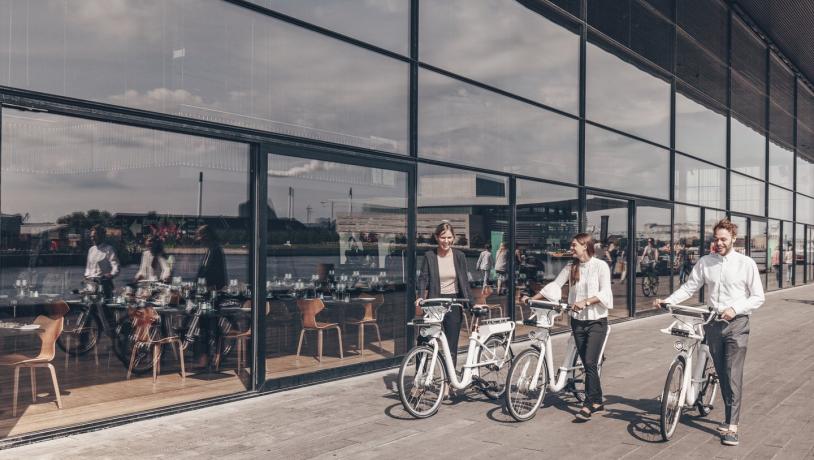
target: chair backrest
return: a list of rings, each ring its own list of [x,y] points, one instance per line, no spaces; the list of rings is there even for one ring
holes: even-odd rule
[[[62,332],[64,324],[64,316],[60,316],[55,319],[45,315],[41,315],[36,317],[33,323],[40,326],[39,336],[41,340],[41,350],[36,359],[50,361],[54,359],[55,353],[56,341]]]
[[[302,326],[305,328],[317,328],[316,315],[324,309],[325,305],[321,299],[297,299],[297,305],[302,317]]]
[[[159,314],[151,307],[147,307],[143,308],[133,308],[128,312],[133,322],[135,340],[142,342],[148,342],[151,340],[150,336],[150,332],[153,325],[160,320]]]

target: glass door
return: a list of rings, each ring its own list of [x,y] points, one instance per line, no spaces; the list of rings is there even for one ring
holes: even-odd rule
[[[592,234],[597,246],[597,257],[603,258],[606,251],[613,251],[615,246],[616,254],[616,262],[611,272],[612,289],[614,296],[614,307],[609,313],[609,318],[618,318],[630,316],[628,299],[629,279],[634,278],[636,272],[635,265],[631,264],[634,259],[629,251],[632,249],[629,244],[629,201],[625,200],[589,194],[586,200],[586,232]]]
[[[654,309],[652,303],[653,299],[667,297],[671,291],[671,279],[673,251],[671,244],[671,205],[666,203],[637,200],[635,210],[635,261],[636,265],[635,276],[635,300],[634,311],[638,313]]]

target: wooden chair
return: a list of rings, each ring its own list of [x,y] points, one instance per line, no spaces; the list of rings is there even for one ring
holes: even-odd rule
[[[286,349],[290,343],[289,338],[289,333],[294,317],[290,312],[285,302],[278,302],[273,305],[267,302],[267,313],[266,328],[277,328],[282,329],[283,333],[282,335],[277,334],[278,340],[278,347],[281,352]]]
[[[487,300],[489,296],[494,292],[491,286],[487,285],[479,289],[473,289],[474,305],[484,306],[488,308],[489,314],[490,319],[495,311],[498,317],[503,317],[503,309],[501,305],[497,304],[489,304]]]
[[[384,298],[383,294],[378,294],[373,298],[375,299],[365,303],[364,308],[364,315],[361,319],[355,320],[345,321],[344,325],[352,325],[358,327],[358,349],[360,354],[363,354],[364,350],[364,335],[365,327],[369,326],[375,329],[380,349],[382,349],[380,330],[377,321],[377,312],[384,302]]]
[[[237,365],[238,363],[237,372],[239,374],[243,368],[243,364],[248,359],[247,355],[248,343],[252,335],[252,329],[250,326],[247,330],[241,331],[229,331],[225,336],[220,338],[219,340],[234,340],[236,343]],[[251,300],[246,300],[241,307],[246,308],[251,308],[252,304]],[[216,370],[219,370],[221,359],[219,353],[216,357]],[[270,309],[270,302],[266,302],[266,309],[265,313],[268,318]],[[218,349],[222,349],[220,345]]]
[[[317,331],[317,341],[318,361],[321,361],[323,350],[323,332],[327,329],[336,329],[338,336],[338,342],[340,355],[340,359],[343,359],[342,340],[341,330],[338,323],[324,323],[316,320],[316,315],[326,307],[321,299],[297,299],[297,305],[302,317],[302,328],[299,338],[296,357],[299,357],[301,350],[302,342],[306,331]]]
[[[41,327],[38,332],[41,343],[41,349],[39,355],[34,358],[19,354],[11,354],[0,357],[0,366],[14,367],[13,397],[12,416],[16,418],[19,387],[19,374],[21,368],[30,368],[32,401],[36,403],[37,395],[36,368],[49,368],[58,408],[62,408],[61,396],[54,366],[50,363],[54,359],[56,342],[64,326],[64,316],[70,309],[64,301],[57,301],[46,306],[46,315],[37,316],[33,322]]]
[[[152,331],[159,321],[161,317],[152,307],[133,309],[130,314],[134,322],[134,341],[126,378],[129,380],[136,362],[136,358],[139,348],[149,347],[152,348],[153,358],[152,368],[153,372],[153,383],[157,383],[157,378],[160,373],[160,365],[163,347],[165,345],[170,345],[174,352],[177,345],[177,356],[180,362],[180,373],[183,381],[185,381],[185,371],[184,352],[180,337],[174,336],[154,338]]]

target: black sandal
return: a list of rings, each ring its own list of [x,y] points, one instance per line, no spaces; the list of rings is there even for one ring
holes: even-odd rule
[[[576,420],[584,422],[590,420],[592,414],[592,410],[588,405],[584,405],[575,415]]]

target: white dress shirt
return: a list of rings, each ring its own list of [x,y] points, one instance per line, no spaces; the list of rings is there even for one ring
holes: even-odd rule
[[[593,257],[586,262],[579,264],[580,280],[573,286],[569,286],[568,304],[570,304],[596,296],[600,301],[590,305],[578,312],[570,312],[573,318],[584,321],[595,320],[608,317],[608,310],[613,308],[613,294],[611,290],[611,284],[610,271],[607,263],[599,259]],[[568,264],[553,281],[544,286],[540,294],[551,301],[559,301],[562,296],[562,288],[565,284],[569,283],[571,264]]]
[[[169,279],[171,273],[171,269],[168,260],[164,257],[160,256],[156,258],[150,250],[143,251],[139,270],[136,275],[136,279],[143,279],[152,281]],[[160,273],[157,272],[156,268],[160,268]],[[155,268],[154,265],[157,258],[157,265]]]
[[[737,315],[748,315],[763,304],[765,298],[759,270],[754,260],[731,249],[728,255],[722,256],[717,253],[708,254],[701,258],[696,264],[685,283],[664,301],[668,303],[677,304],[686,300],[696,293],[705,284],[708,290],[707,305],[713,308],[719,313],[723,313],[727,308],[732,307]]]
[[[105,242],[90,248],[88,252],[85,272],[84,277],[100,277],[106,275],[114,278],[119,272],[119,263],[114,248]]]

